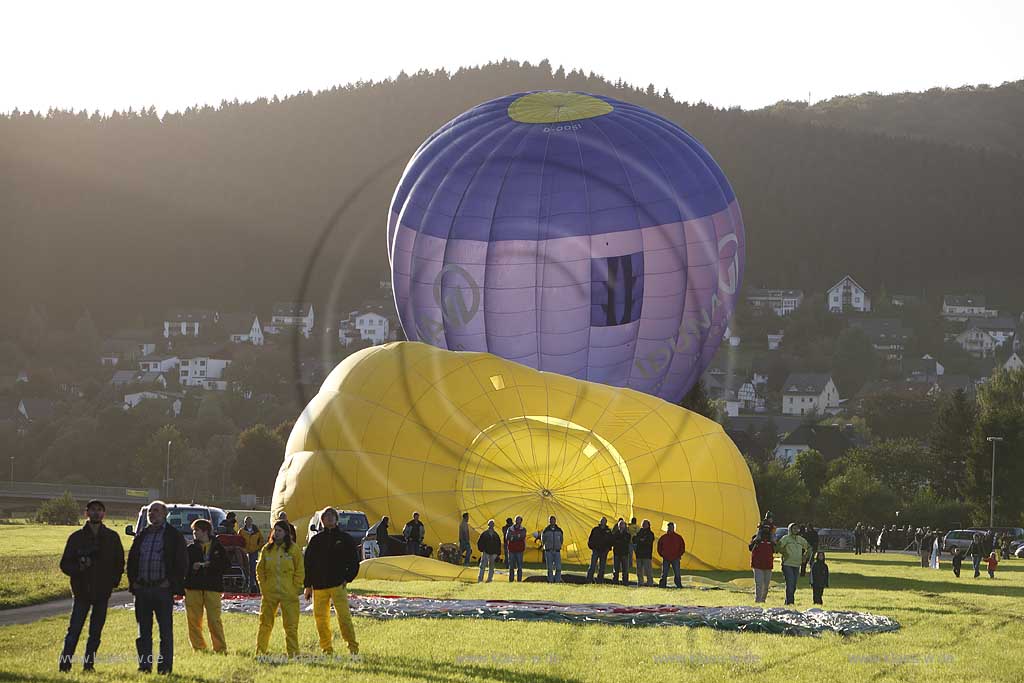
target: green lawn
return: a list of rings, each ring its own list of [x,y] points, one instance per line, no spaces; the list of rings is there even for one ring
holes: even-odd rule
[[[954,578],[948,568],[938,571],[917,567],[913,557],[893,554],[862,556],[836,554],[830,559],[832,588],[825,593],[825,608],[876,612],[896,618],[904,627],[897,633],[859,636],[790,637],[678,627],[652,628],[463,620],[355,620],[364,658],[362,662],[258,663],[253,656],[256,616],[225,614],[230,655],[223,657],[188,652],[184,614],[175,614],[177,653],[175,672],[183,679],[208,682],[361,680],[372,681],[499,681],[513,683],[700,679],[704,682],[789,680],[793,681],[1020,681],[1019,646],[1024,640],[1024,561],[1003,561],[996,579]],[[750,604],[751,596],[733,592],[534,584],[405,583],[355,581],[352,590],[368,593],[469,598],[510,598],[639,604],[673,603],[695,605]],[[61,680],[54,669],[66,618],[53,618],[28,626],[0,627],[0,680]],[[107,660],[94,680],[120,680],[133,672],[135,625],[131,611],[112,609],[100,652]],[[299,624],[302,652],[316,654],[316,636],[311,616],[304,614]],[[810,590],[801,582],[797,608],[810,608]],[[283,652],[283,634],[279,625],[272,641],[272,651]],[[772,589],[768,606],[781,606],[782,592]],[[721,580],[746,574],[718,572],[707,575]]]
[[[54,526],[31,523],[18,524],[0,524],[0,610],[71,596],[69,580],[59,569],[59,562],[67,537],[82,526]],[[107,525],[120,533],[126,553],[132,539],[122,533],[127,522],[123,520],[107,520]],[[127,582],[123,580],[123,587],[127,587]]]

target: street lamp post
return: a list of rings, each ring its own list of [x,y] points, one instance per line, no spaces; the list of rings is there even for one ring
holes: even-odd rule
[[[10,456],[10,480],[13,485],[14,479],[14,466],[15,458],[12,454],[12,456]]]
[[[170,494],[169,489],[171,481],[169,471],[170,461],[170,454],[172,442],[170,439],[167,443],[166,472],[165,477],[165,498],[170,499]]]
[[[995,481],[995,469],[996,447],[996,443],[1005,440],[1001,437],[990,436],[985,438],[992,443],[992,464],[991,483],[990,506],[990,528],[994,527],[994,503]]]

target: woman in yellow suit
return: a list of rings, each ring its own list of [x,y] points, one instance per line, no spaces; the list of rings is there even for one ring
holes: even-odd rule
[[[278,607],[280,606],[284,625],[287,654],[292,657],[298,655],[298,641],[299,593],[303,590],[304,578],[303,556],[298,546],[292,543],[290,528],[288,522],[280,521],[274,525],[271,540],[264,547],[259,557],[256,571],[262,593],[259,630],[257,640],[257,654],[266,654]]]

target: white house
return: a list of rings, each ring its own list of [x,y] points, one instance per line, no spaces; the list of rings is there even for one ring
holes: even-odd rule
[[[200,309],[172,309],[165,317],[163,324],[163,337],[168,338],[182,336],[198,337],[219,321],[219,312]]]
[[[152,372],[163,373],[172,371],[178,365],[179,359],[177,355],[166,354],[162,353],[153,353],[142,357],[138,362],[140,371],[145,372]]]
[[[372,310],[352,311],[347,320],[342,320],[339,324],[339,340],[345,347],[357,340],[367,341],[374,345],[382,344],[396,339],[395,326],[388,316]]]
[[[1005,371],[1012,371],[1024,369],[1024,362],[1015,351],[1002,366]]]
[[[996,347],[999,347],[1008,342],[1012,341],[1016,332],[1017,323],[1015,319],[1011,317],[985,317],[981,318],[969,318],[965,329],[977,328],[986,332],[992,337]]]
[[[964,321],[972,317],[996,317],[998,310],[986,308],[986,298],[982,295],[945,295],[943,299],[942,311],[941,315],[948,320],[955,321]]]
[[[782,414],[787,415],[803,415],[813,413],[821,415],[835,411],[840,406],[840,399],[835,385],[830,375],[822,373],[791,373],[783,384],[783,399]]]
[[[256,346],[262,346],[264,342],[263,330],[257,315],[253,313],[236,313],[223,316],[221,320],[220,326],[230,342],[240,344],[246,343]]]
[[[305,338],[309,338],[315,323],[314,307],[311,303],[301,302],[291,302],[289,303],[277,303],[273,308],[271,322],[264,330],[271,334],[280,334],[289,329],[296,328]]]
[[[783,341],[784,337],[784,332],[780,331],[777,333],[771,333],[767,334],[768,346],[768,350],[778,350]]]
[[[803,303],[804,295],[803,290],[779,289],[753,289],[746,298],[751,307],[764,310],[770,310],[779,316],[787,316],[798,308]]]
[[[126,411],[131,409],[137,406],[144,401],[149,400],[164,400],[169,401],[169,413],[176,417],[180,415],[182,404],[181,395],[167,392],[159,391],[144,390],[125,394],[122,408]]]
[[[871,312],[871,300],[865,289],[858,284],[851,276],[847,275],[828,290],[826,296],[826,304],[830,312],[841,313],[853,311],[864,312]]]
[[[970,327],[955,337],[956,343],[965,351],[976,357],[983,358],[990,356],[993,352],[997,345],[994,337],[984,330],[978,327]]]
[[[232,362],[227,353],[220,350],[202,350],[198,349],[182,354],[179,368],[179,382],[181,386],[200,387],[209,390],[224,391],[227,387],[227,381],[224,377],[224,371]]]

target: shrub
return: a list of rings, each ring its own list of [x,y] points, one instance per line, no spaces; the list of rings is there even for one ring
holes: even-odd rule
[[[80,507],[67,490],[61,497],[49,500],[43,503],[36,512],[35,522],[55,525],[73,525],[78,523],[80,518]]]

